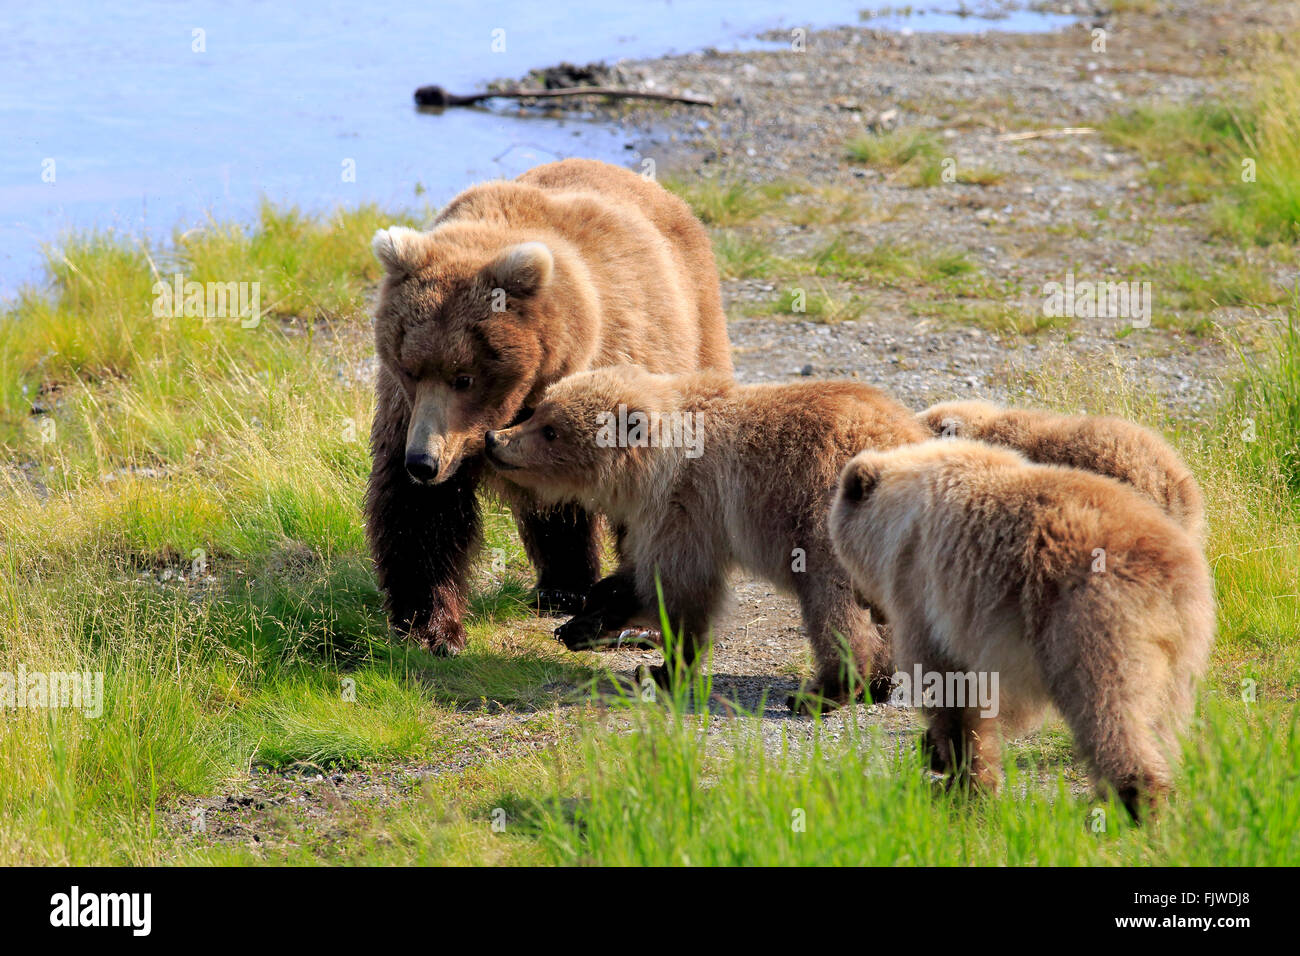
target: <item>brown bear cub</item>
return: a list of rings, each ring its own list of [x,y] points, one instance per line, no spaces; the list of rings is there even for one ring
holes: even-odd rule
[[[876,669],[888,681],[887,651],[868,609],[856,601],[846,572],[835,559],[826,523],[841,468],[861,448],[889,448],[929,437],[911,413],[875,388],[846,382],[740,386],[717,374],[666,376],[624,366],[574,375],[552,386],[527,422],[487,434],[488,458],[504,475],[547,502],[579,501],[606,514],[624,530],[621,568],[609,584],[622,584],[622,622],[606,614],[602,625],[659,624],[658,575],[669,620],[680,635],[683,664],[692,665],[723,599],[729,570],[737,565],[796,595],[815,659],[815,681],[798,700],[802,709],[847,702]],[[665,684],[672,676],[662,666],[652,671]],[[845,645],[859,673],[845,669]]]
[[[634,362],[662,372],[713,369],[729,374],[732,365],[709,235],[683,202],[649,179],[605,163],[576,159],[540,166],[511,181],[486,182],[464,191],[444,208],[428,233],[397,226],[377,233],[372,246],[385,271],[376,315],[377,405],[371,436],[373,463],[366,500],[367,534],[392,625],[435,652],[452,654],[463,648],[468,569],[481,535],[476,489],[483,473],[483,434],[525,416],[547,385],[568,374],[601,365]],[[515,513],[526,552],[538,571],[537,602],[547,610],[575,610],[599,573],[600,524],[579,507],[543,508],[516,487],[496,483]]]
[[[1200,489],[1184,461],[1158,434],[1129,421],[1111,416],[1065,415],[1030,409],[1008,409],[983,401],[957,401],[938,404],[921,413],[918,418],[937,436],[971,439],[1012,448],[1038,464],[1060,464],[1098,473],[1123,481],[1156,503],[1197,541],[1204,540],[1204,506]]]
[[[1049,703],[1061,711],[1100,782],[1112,788],[1137,820],[1147,813],[1169,786],[1180,734],[1191,717],[1197,680],[1203,674],[1215,632],[1211,577],[1198,543],[1151,502],[1116,480],[1078,469],[1032,463],[1016,452],[971,440],[936,440],[888,452],[863,452],[845,467],[829,525],[834,547],[863,596],[882,609],[890,622],[895,664],[902,675],[939,675],[946,692],[920,701],[928,722],[927,743],[935,769],[980,786],[996,788],[999,778],[999,731],[1013,736],[1034,726]],[[996,690],[993,706],[975,705],[960,690],[973,676],[985,675]]]

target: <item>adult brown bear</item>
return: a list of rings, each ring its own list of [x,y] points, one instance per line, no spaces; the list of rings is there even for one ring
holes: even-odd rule
[[[481,532],[476,490],[483,472],[483,434],[523,419],[547,385],[574,371],[631,362],[655,371],[732,370],[711,240],[684,203],[650,180],[615,166],[589,160],[567,160],[535,168],[515,180],[484,183],[462,192],[443,210],[428,233],[397,227],[377,232],[373,250],[386,269],[376,314],[377,406],[371,436],[373,463],[366,500],[367,536],[393,627],[436,652],[453,655],[465,646],[466,575]],[[502,483],[496,486],[513,508],[526,552],[538,571],[537,599],[548,610],[575,611],[599,572],[599,524],[576,505],[550,510]]]

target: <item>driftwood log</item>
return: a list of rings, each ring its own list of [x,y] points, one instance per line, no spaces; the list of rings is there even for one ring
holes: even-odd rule
[[[551,98],[581,96],[603,96],[622,99],[636,98],[712,107],[716,102],[710,98],[610,87],[588,86],[558,89],[530,89],[516,88],[463,95],[451,93],[436,85],[418,87],[414,95],[417,106],[437,107],[468,106],[493,98]]]

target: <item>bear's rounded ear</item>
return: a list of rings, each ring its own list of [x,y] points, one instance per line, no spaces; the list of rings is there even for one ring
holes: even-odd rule
[[[952,416],[950,403],[941,403],[930,406],[916,416],[917,420],[934,435],[941,435],[944,427],[944,422]]]
[[[961,437],[963,428],[966,423],[962,418],[955,415],[943,415],[938,423],[938,427],[936,430],[933,423],[931,426],[937,436],[943,438],[954,438]]]
[[[372,249],[376,257],[388,272],[400,275],[408,273],[419,265],[418,252],[421,248],[425,234],[417,230],[400,226],[377,230],[372,240]]]
[[[870,497],[880,478],[880,467],[866,458],[854,458],[843,470],[840,483],[840,497],[849,502],[859,503]]]
[[[485,271],[488,281],[493,287],[502,288],[509,294],[522,297],[535,294],[550,282],[554,271],[554,261],[550,249],[542,242],[531,241],[509,247],[500,253],[487,267]]]

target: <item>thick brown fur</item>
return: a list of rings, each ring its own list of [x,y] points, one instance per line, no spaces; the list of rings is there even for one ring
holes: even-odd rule
[[[1145,815],[1169,786],[1172,766],[1214,638],[1214,609],[1210,574],[1198,543],[1151,502],[1116,480],[1068,467],[1034,464],[1009,449],[959,439],[932,441],[888,452],[864,452],[846,466],[830,521],[832,542],[856,585],[891,621],[895,662],[900,671],[970,672],[999,675],[998,716],[981,716],[980,707],[927,706],[928,742],[937,766],[979,786],[996,787],[1000,775],[999,738],[1032,728],[1049,703],[1059,708],[1100,782],[1113,789],[1137,819]]]
[[[631,361],[663,372],[709,368],[729,376],[731,363],[714,259],[707,233],[682,202],[653,182],[618,167],[588,160],[568,160],[535,168],[514,181],[490,182],[466,190],[445,207],[429,233],[395,227],[376,234],[374,250],[386,269],[376,314],[377,406],[371,437],[373,464],[366,500],[367,535],[393,626],[435,651],[455,654],[465,643],[466,574],[479,538],[478,486],[482,472],[482,435],[524,416],[549,384],[578,370]],[[593,583],[599,572],[599,523],[579,508],[545,509],[511,486],[498,486],[515,511],[526,550],[539,571],[539,595],[560,594],[565,606]]]
[[[937,436],[973,439],[1018,450],[1034,463],[1066,465],[1102,474],[1127,483],[1161,507],[1197,541],[1203,541],[1205,530],[1204,502],[1198,484],[1182,458],[1155,432],[1118,417],[1056,414],[1040,410],[1003,408],[983,401],[956,401],[937,404],[918,415],[921,421]]]
[[[679,632],[685,664],[692,664],[725,595],[728,571],[738,565],[797,596],[815,659],[815,683],[806,690],[807,706],[845,702],[888,657],[869,610],[856,601],[847,575],[833,556],[826,519],[842,466],[862,448],[887,448],[929,437],[910,412],[876,389],[849,381],[740,386],[717,374],[664,376],[631,367],[602,369],[567,378],[551,387],[529,421],[488,435],[488,458],[505,476],[547,501],[579,501],[608,515],[626,530],[621,574],[635,582],[636,623],[658,625],[657,574],[669,620]],[[696,457],[689,447],[602,447],[597,438],[602,415],[616,414],[621,404],[627,416],[639,412],[669,420],[686,412],[695,417]],[[843,640],[859,672],[846,671]]]

